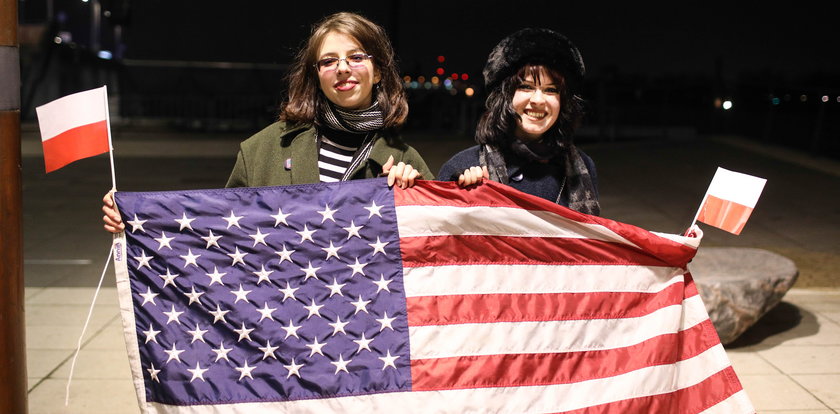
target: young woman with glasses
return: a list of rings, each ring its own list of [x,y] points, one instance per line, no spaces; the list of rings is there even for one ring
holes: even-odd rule
[[[310,37],[292,64],[288,76],[288,97],[281,110],[280,120],[242,142],[234,168],[227,182],[226,187],[269,186],[339,181],[387,175],[389,184],[404,188],[412,186],[417,178],[434,178],[424,160],[414,149],[402,142],[396,131],[405,123],[408,112],[407,100],[397,69],[391,44],[382,28],[358,14],[342,12],[331,15],[314,25]],[[111,232],[120,232],[125,228],[109,194],[104,197],[104,228]]]
[[[502,40],[490,53],[483,72],[487,94],[486,110],[479,122],[475,137],[478,144],[455,155],[441,167],[439,179],[457,181],[463,188],[488,179],[507,184],[521,191],[544,198],[583,213],[596,215],[600,213],[595,165],[591,158],[574,146],[572,137],[583,116],[581,92],[585,68],[578,49],[564,36],[551,30],[528,28],[514,33]]]

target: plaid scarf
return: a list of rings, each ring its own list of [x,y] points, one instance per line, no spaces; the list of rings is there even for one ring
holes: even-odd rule
[[[561,198],[564,192],[568,195],[569,208],[583,213],[598,216],[600,212],[600,207],[589,172],[579,152],[573,144],[569,145],[545,143],[526,144],[516,139],[511,148],[516,155],[529,162],[544,160],[561,159],[564,164],[564,177],[557,177],[560,183],[560,190],[555,203],[560,204]],[[479,147],[479,160],[481,165],[487,166],[490,179],[505,184],[509,184],[509,177],[504,156],[497,147],[485,144]],[[565,153],[565,157],[557,157],[560,153]],[[535,148],[539,152],[534,152]]]

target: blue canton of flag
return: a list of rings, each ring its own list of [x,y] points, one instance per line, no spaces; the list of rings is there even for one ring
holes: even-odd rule
[[[393,197],[383,178],[325,185],[146,193],[116,192],[117,205],[127,224],[124,244],[116,246],[127,269],[133,309],[133,321],[147,402],[183,405],[296,400],[397,391],[411,389],[408,329],[399,242]]]

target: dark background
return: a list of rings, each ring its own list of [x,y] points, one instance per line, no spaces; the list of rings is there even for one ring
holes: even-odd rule
[[[731,133],[840,158],[840,30],[832,14],[806,1],[769,6],[767,2],[629,3],[540,1],[522,2],[456,1],[367,1],[341,2],[102,0],[24,0],[20,2],[23,118],[34,119],[34,107],[66,94],[107,83],[115,120],[127,124],[153,124],[188,130],[254,132],[274,119],[283,94],[282,75],[313,22],[330,13],[343,10],[360,12],[387,29],[397,52],[402,74],[420,83],[406,82],[411,108],[407,131],[441,131],[470,136],[483,109],[482,66],[489,51],[503,36],[523,27],[548,27],[567,35],[581,50],[588,69],[585,91],[589,116],[578,140],[610,141],[654,136],[683,137],[709,133]],[[442,81],[454,73],[459,77],[448,90]],[[430,80],[440,66],[444,73],[435,85]],[[726,99],[733,103],[728,111],[721,107]]]
[[[781,6],[771,2],[606,2],[374,1],[336,2],[133,0],[19,0],[23,121],[25,230],[26,258],[86,258],[91,264],[75,267],[27,263],[27,285],[92,285],[100,270],[91,241],[110,244],[110,236],[101,231],[100,199],[110,186],[107,157],[93,157],[44,176],[34,107],[74,92],[107,84],[119,189],[132,191],[213,188],[223,185],[234,162],[238,142],[271,123],[283,96],[283,74],[292,55],[309,33],[310,24],[338,10],[359,11],[386,28],[396,48],[409,95],[410,116],[402,136],[422,154],[434,173],[455,152],[470,145],[476,121],[483,111],[482,66],[491,48],[504,36],[525,26],[549,27],[568,35],[581,49],[588,71],[584,91],[589,116],[574,138],[598,165],[600,199],[605,217],[657,231],[680,232],[689,224],[717,166],[769,179],[768,184],[745,232],[737,237],[705,225],[704,246],[734,246],[767,249],[793,259],[801,272],[796,287],[839,286],[837,161],[840,157],[840,35],[835,15],[808,2],[789,2]],[[437,67],[459,76],[450,89],[430,84]],[[733,102],[729,111],[722,107],[725,100]]]

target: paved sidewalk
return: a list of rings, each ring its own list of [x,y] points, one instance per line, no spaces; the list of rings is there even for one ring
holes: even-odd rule
[[[770,250],[793,259],[800,271],[800,279],[779,305],[727,349],[734,366],[759,413],[840,413],[840,277],[835,276],[840,262],[840,163],[730,137],[679,141],[633,141],[583,145],[584,150],[597,161],[604,216],[655,231],[678,233],[687,227],[717,166],[768,178],[768,184],[752,218],[740,237],[705,226],[703,246],[755,247]],[[126,356],[112,270],[108,272],[76,367],[68,408],[63,405],[70,362],[110,244],[110,236],[101,231],[101,196],[111,187],[108,158],[100,156],[78,162],[45,176],[37,131],[32,125],[23,125],[24,224],[24,264],[26,292],[26,336],[30,413],[132,413],[138,410]],[[214,136],[116,130],[115,138],[117,178],[120,190],[135,191],[222,187],[231,168],[240,135]],[[410,144],[419,149],[435,172],[451,154],[472,144],[469,140],[432,134],[407,135]]]

